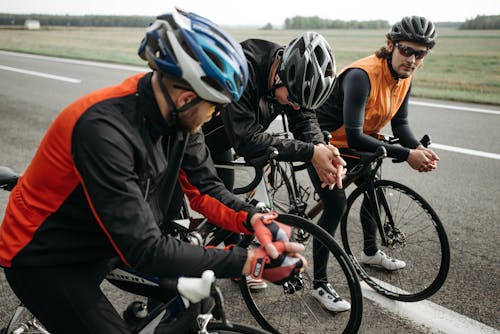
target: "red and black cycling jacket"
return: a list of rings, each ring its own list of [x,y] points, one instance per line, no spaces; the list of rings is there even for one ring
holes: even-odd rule
[[[168,164],[169,143],[176,134],[163,119],[153,96],[150,73],[130,77],[119,85],[99,90],[76,101],[61,112],[46,133],[31,163],[12,192],[0,230],[0,265],[5,267],[24,266],[48,266],[100,260],[119,256],[123,262],[140,270],[160,276],[166,276],[183,270],[185,275],[201,273],[211,262],[218,276],[241,274],[234,268],[240,269],[246,258],[246,251],[236,248],[232,251],[208,250],[181,243],[173,238],[162,236],[157,224],[163,220],[164,207],[171,203],[163,203],[160,195],[162,187],[174,187],[176,183],[163,180]],[[182,160],[179,179],[194,208],[225,228],[239,232],[250,233],[243,225],[255,208],[235,198],[217,178],[201,133],[188,135],[188,142]]]

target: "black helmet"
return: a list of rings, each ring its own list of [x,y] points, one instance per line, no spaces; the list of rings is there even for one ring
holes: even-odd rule
[[[387,36],[392,42],[405,41],[413,42],[426,45],[430,49],[434,48],[436,36],[435,27],[433,23],[425,18],[420,16],[412,16],[410,17],[405,17],[400,21],[393,25]]]
[[[306,32],[291,41],[285,49],[283,53],[279,74],[281,80],[285,83],[290,97],[304,108],[311,109],[315,109],[322,105],[329,96],[333,88],[336,77],[336,65],[333,53],[328,43],[323,36],[315,32]]]

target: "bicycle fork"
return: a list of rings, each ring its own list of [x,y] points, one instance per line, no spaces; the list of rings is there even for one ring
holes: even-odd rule
[[[394,218],[392,214],[391,209],[386,197],[386,194],[382,188],[376,188],[372,183],[365,192],[365,198],[367,199],[370,206],[371,218],[376,224],[379,232],[381,245],[385,247],[395,248],[399,245],[406,246],[406,238],[403,232],[402,232],[396,227]],[[382,221],[382,217],[384,217],[384,221]],[[386,216],[383,216],[384,212]]]

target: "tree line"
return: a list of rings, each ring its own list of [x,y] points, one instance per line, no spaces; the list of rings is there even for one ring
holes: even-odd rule
[[[25,20],[38,20],[41,26],[58,26],[95,27],[145,27],[155,20],[155,16],[130,16],[96,15],[84,15],[80,16],[66,15],[55,15],[33,14],[12,14],[0,13],[0,25],[24,25]]]
[[[126,16],[104,15],[84,15],[80,16],[66,15],[22,14],[14,14],[0,13],[0,25],[5,26],[16,26],[23,25],[26,20],[38,20],[42,26],[83,26],[106,27],[145,27],[154,21],[155,16]],[[349,21],[326,19],[315,16],[310,17],[300,16],[296,16],[291,18],[286,18],[284,22],[284,29],[387,29],[391,26],[388,21],[384,20],[358,21],[354,20]],[[437,27],[451,27],[461,29],[500,29],[500,15],[491,16],[479,15],[474,18],[461,22],[436,22]],[[262,29],[273,29],[272,25],[269,23]]]
[[[389,22],[385,20],[359,21],[354,20],[350,21],[324,19],[317,16],[308,17],[302,16],[296,16],[294,17],[285,19],[284,26],[285,29],[381,29],[381,28],[385,29],[390,27]]]
[[[465,23],[460,26],[460,29],[500,29],[500,15],[492,16],[480,15],[475,18],[471,20],[467,20]]]

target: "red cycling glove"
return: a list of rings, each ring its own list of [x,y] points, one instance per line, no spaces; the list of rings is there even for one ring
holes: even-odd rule
[[[264,248],[260,247],[254,250],[254,256],[251,267],[251,276],[254,278],[262,278],[276,284],[281,284],[291,278],[294,274],[298,273],[304,264],[300,258],[293,257],[283,254],[285,247],[285,241],[279,241],[273,243],[280,255],[275,259],[271,259]]]
[[[291,228],[274,220],[279,216],[275,211],[271,211],[262,215],[253,225],[254,232],[260,244],[264,247],[271,257],[275,257],[278,256],[279,252],[277,253],[272,250],[273,249],[272,242],[277,241],[289,241],[291,233]]]

